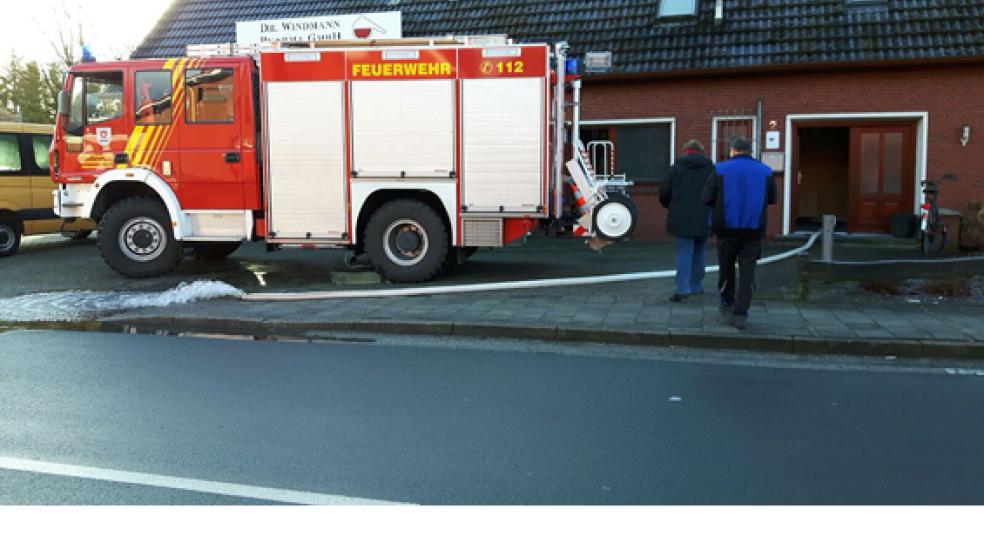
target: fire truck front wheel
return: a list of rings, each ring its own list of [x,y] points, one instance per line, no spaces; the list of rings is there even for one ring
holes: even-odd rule
[[[126,198],[113,205],[100,220],[97,244],[102,256],[109,266],[122,275],[133,278],[146,278],[159,276],[171,272],[181,260],[182,246],[174,239],[169,216],[164,206],[153,199],[144,197]]]
[[[418,282],[430,280],[440,271],[445,261],[449,246],[448,231],[438,214],[424,203],[414,200],[395,200],[382,205],[371,217],[366,227],[365,238],[366,250],[375,269],[385,278],[394,282]]]

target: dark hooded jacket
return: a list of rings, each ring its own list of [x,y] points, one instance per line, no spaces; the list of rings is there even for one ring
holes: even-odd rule
[[[710,208],[706,205],[702,196],[705,185],[714,173],[714,166],[707,157],[699,153],[689,153],[677,159],[670,169],[666,183],[659,189],[659,202],[668,209],[666,232],[674,237],[708,237]]]

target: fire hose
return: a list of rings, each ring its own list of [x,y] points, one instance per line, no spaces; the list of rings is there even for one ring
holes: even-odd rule
[[[676,273],[673,269],[662,271],[629,273],[594,276],[558,278],[459,285],[442,285],[376,290],[317,291],[290,293],[244,293],[240,299],[246,301],[300,301],[354,299],[434,295],[503,291],[570,286],[578,286],[672,278]],[[801,254],[812,248],[821,233],[817,232],[810,236],[803,246],[778,254],[760,259],[757,265],[767,265],[788,259]],[[706,268],[706,273],[715,273],[719,271],[719,266],[710,266]]]

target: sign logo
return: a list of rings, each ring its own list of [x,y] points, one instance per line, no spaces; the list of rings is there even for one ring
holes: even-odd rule
[[[278,19],[236,22],[236,42],[240,45],[256,45],[277,42],[304,42],[380,38],[402,38],[402,18],[400,11],[375,13],[319,16],[298,18],[292,17]]]
[[[376,23],[368,17],[364,15],[358,17],[352,26],[352,32],[355,37],[361,39],[368,39],[373,37],[376,35],[386,35],[387,33],[386,29]]]
[[[110,145],[112,137],[112,129],[108,127],[101,127],[96,129],[96,141],[99,145],[103,147],[107,147]]]

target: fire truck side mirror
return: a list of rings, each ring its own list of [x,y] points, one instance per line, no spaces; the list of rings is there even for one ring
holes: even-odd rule
[[[70,98],[69,92],[64,90],[58,92],[57,99],[57,115],[65,115],[69,112]]]

